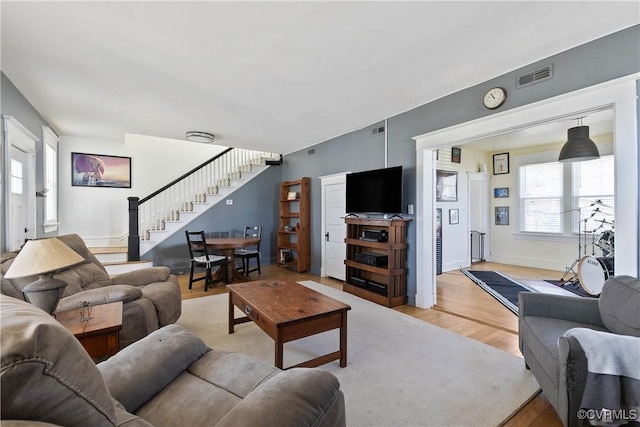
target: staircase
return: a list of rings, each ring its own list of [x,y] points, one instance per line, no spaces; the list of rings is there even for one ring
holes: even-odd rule
[[[230,148],[144,198],[129,197],[129,220],[128,257],[129,261],[135,261],[177,231],[218,203],[224,200],[243,185],[267,169],[269,165],[280,164],[280,156],[273,153],[235,148]]]

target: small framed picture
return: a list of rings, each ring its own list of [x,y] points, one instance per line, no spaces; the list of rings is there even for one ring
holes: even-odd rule
[[[457,209],[449,209],[449,224],[458,224],[459,222],[459,210]]]
[[[500,207],[495,207],[495,224],[498,225],[509,225],[509,207],[502,206]]]
[[[461,148],[459,147],[452,147],[451,152],[451,161],[454,163],[461,163]]]
[[[502,188],[494,188],[494,198],[508,198],[509,196],[509,189],[508,187],[504,187]]]
[[[493,174],[496,175],[505,174],[509,174],[509,153],[502,153],[498,154],[493,154]]]
[[[294,192],[288,192],[287,199],[288,200],[296,200],[297,198],[297,192],[293,191]]]

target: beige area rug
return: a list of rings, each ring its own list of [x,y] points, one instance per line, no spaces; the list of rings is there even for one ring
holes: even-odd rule
[[[349,304],[352,308],[348,315],[348,366],[341,369],[337,360],[319,368],[336,374],[345,395],[347,422],[350,426],[494,426],[502,423],[539,392],[539,386],[531,373],[525,369],[524,360],[510,354],[352,295],[312,281],[302,281],[301,284]],[[274,341],[253,323],[236,325],[234,334],[228,334],[228,295],[224,294],[183,301],[183,313],[178,323],[190,328],[211,347],[249,354],[270,363],[274,363]],[[338,349],[338,332],[335,330],[285,344],[285,367]],[[236,317],[241,317],[241,312],[237,310]]]

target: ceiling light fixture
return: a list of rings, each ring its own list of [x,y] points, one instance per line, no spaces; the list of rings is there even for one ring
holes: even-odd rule
[[[200,131],[187,131],[186,134],[186,139],[189,141],[203,143],[213,143],[215,136],[211,133]]]
[[[583,161],[595,159],[600,157],[598,149],[596,145],[589,137],[589,126],[582,126],[582,117],[579,120],[579,126],[568,129],[568,139],[562,148],[559,155],[559,161],[564,162]]]

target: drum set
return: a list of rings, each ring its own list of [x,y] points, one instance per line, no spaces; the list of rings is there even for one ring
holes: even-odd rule
[[[615,221],[606,219],[610,214],[601,210],[600,207],[611,208],[600,200],[596,200],[587,207],[591,210],[590,215],[580,220],[578,228],[578,258],[565,271],[561,279],[563,282],[567,276],[567,283],[577,283],[588,295],[597,296],[601,293],[605,281],[614,274],[615,238]],[[587,223],[596,224],[597,228],[587,229]],[[602,251],[602,256],[596,256],[596,248]],[[580,211],[585,208],[580,208],[565,212]],[[592,254],[587,254],[587,250],[590,245]],[[577,272],[573,269],[577,267]]]

